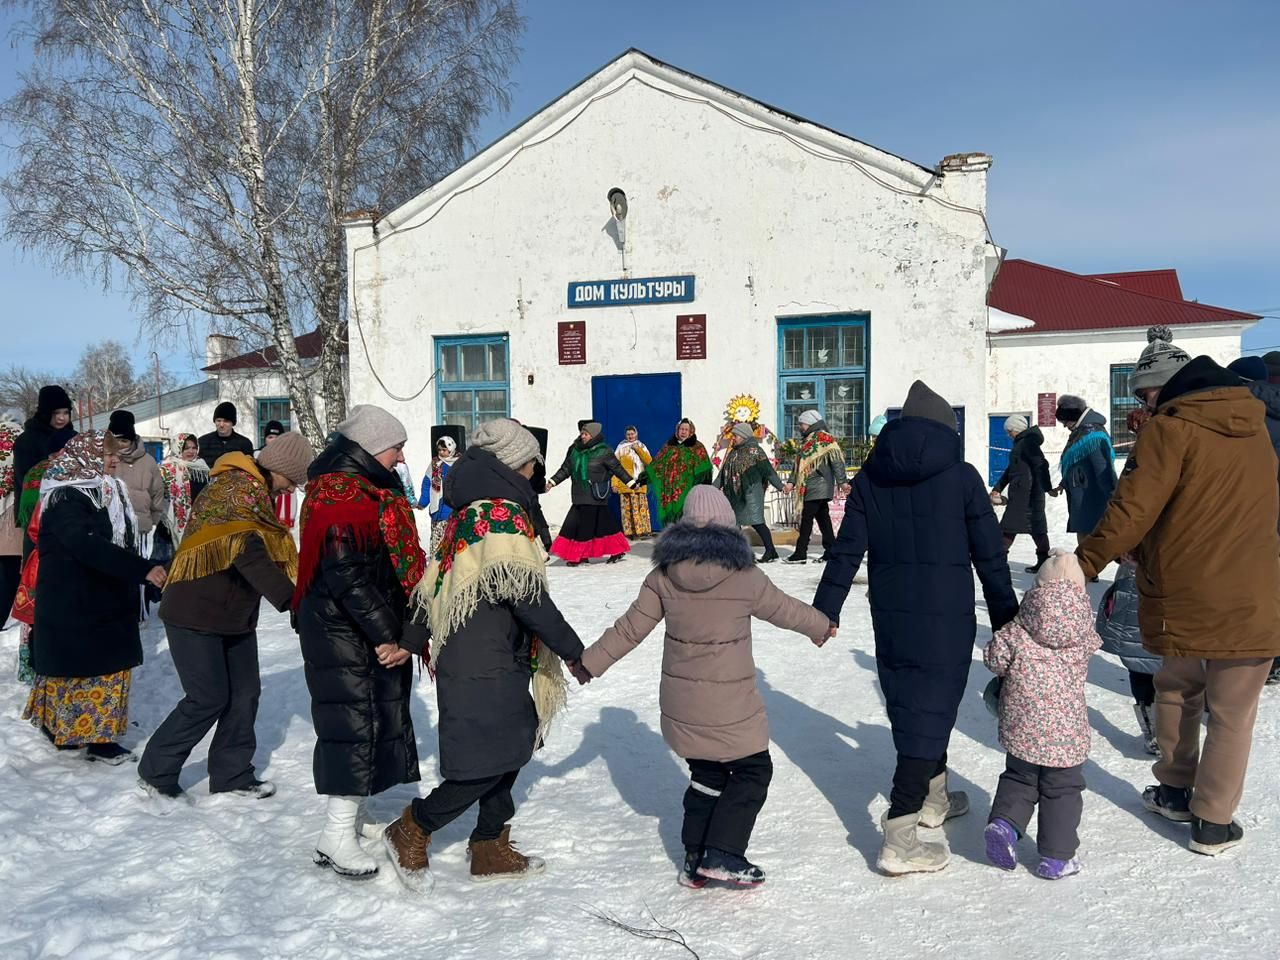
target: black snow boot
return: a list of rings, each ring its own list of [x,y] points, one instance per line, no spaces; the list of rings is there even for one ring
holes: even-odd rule
[[[136,762],[137,756],[127,749],[113,742],[89,744],[86,750],[86,760],[101,762],[114,766],[130,761]]]
[[[710,847],[704,853],[701,864],[697,870],[698,875],[707,880],[713,880],[739,887],[752,888],[760,886],[765,880],[765,874],[761,869],[740,856]]]
[[[1241,826],[1234,821],[1228,824],[1215,824],[1195,817],[1193,821],[1192,834],[1189,849],[1194,852],[1209,856],[1215,856],[1244,842],[1244,832]]]
[[[807,563],[809,558],[804,554],[793,553],[790,557],[786,558],[783,562],[788,563]]]
[[[1037,562],[1032,566],[1024,568],[1025,572],[1032,574],[1038,573],[1043,564],[1047,561],[1048,555],[1037,554]]]
[[[1190,823],[1194,818],[1189,808],[1192,791],[1188,788],[1174,788],[1161,784],[1146,787],[1143,793],[1144,808],[1173,822]]]

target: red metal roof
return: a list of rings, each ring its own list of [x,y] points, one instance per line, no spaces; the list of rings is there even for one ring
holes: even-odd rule
[[[1109,275],[1108,280],[1077,274],[1025,260],[1013,259],[1003,262],[988,295],[988,305],[1004,312],[1031,319],[1036,325],[1031,329],[1001,333],[993,336],[1025,335],[1048,332],[1141,328],[1162,324],[1173,325],[1232,323],[1250,324],[1262,318],[1256,315],[1138,291],[1114,280],[1115,275]]]
[[[278,364],[278,350],[273,344],[202,368],[206,372],[238,371],[243,370],[275,368]],[[300,359],[313,359],[320,356],[322,340],[318,329],[294,338]]]
[[[1176,271],[1172,269],[1153,270],[1089,275],[1091,278],[1110,282],[1134,291],[1168,299],[1180,301],[1184,299]]]

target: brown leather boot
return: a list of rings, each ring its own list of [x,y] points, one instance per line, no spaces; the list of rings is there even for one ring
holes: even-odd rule
[[[412,806],[406,806],[400,817],[386,828],[383,836],[384,843],[395,871],[406,887],[417,892],[428,892],[434,883],[429,868],[428,849],[432,836],[422,829],[412,817]]]
[[[515,850],[510,840],[510,824],[504,826],[498,839],[482,841],[469,841],[468,848],[471,859],[470,873],[473,881],[480,882],[502,879],[514,879],[540,873],[545,869],[545,861],[538,857],[526,857]]]

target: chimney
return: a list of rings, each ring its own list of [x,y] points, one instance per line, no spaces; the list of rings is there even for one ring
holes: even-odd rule
[[[211,334],[206,337],[206,367],[212,366],[239,355],[239,338],[221,334]]]

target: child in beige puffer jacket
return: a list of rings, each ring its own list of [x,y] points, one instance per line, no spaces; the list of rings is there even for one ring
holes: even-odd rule
[[[804,634],[820,647],[836,630],[825,615],[781,591],[756,567],[754,555],[736,523],[733,510],[721,490],[705,485],[693,488],[687,497],[682,521],[665,529],[654,550],[654,566],[629,610],[572,667],[581,683],[600,675],[639,644],[665,618],[666,634],[660,693],[661,728],[668,745],[690,765],[691,781],[684,798],[685,815],[682,836],[687,855],[677,880],[684,886],[702,887],[709,879],[751,888],[763,882],[765,873],[745,859],[745,852],[772,775],[767,717],[756,683],[751,644],[752,617]]]

